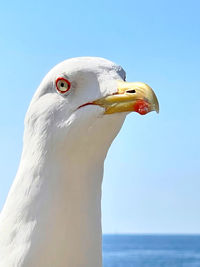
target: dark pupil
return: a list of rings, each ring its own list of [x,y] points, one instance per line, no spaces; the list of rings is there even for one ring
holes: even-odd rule
[[[64,83],[62,81],[61,86],[62,87],[64,87]]]

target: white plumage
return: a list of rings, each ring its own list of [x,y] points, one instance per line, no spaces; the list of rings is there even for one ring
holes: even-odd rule
[[[117,93],[117,80],[124,80],[125,72],[121,67],[103,58],[87,58],[78,58],[67,60],[59,64],[50,71],[43,80],[32,99],[25,120],[24,141],[22,154],[19,168],[0,217],[0,267],[86,267],[98,267],[102,266],[101,243],[101,188],[104,160],[110,145],[122,126],[126,113],[122,112],[104,116],[105,108],[99,105],[83,105],[105,97]],[[56,89],[55,81],[59,77],[63,77],[71,82],[71,89],[65,94],[60,94]]]

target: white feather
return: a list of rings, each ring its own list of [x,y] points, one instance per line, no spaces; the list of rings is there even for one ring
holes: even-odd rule
[[[50,71],[43,80],[32,100],[26,115],[24,137],[24,143],[20,165],[15,179],[10,191],[1,215],[0,224],[0,267],[77,267],[81,266],[88,267],[102,267],[101,234],[101,188],[104,160],[111,144],[121,127],[125,118],[125,114],[103,115],[104,110],[98,106],[91,105],[78,109],[80,105],[116,92],[116,80],[123,79],[125,74],[122,68],[107,60],[99,58],[76,58],[62,62]],[[65,77],[71,81],[72,87],[67,95],[60,95],[55,89],[55,79],[61,76]]]

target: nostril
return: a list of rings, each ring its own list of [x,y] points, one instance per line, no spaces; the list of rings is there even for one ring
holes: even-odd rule
[[[137,92],[133,89],[134,90],[127,90],[126,93],[135,93]]]

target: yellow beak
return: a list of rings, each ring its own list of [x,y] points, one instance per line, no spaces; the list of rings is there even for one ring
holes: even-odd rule
[[[152,111],[156,111],[158,114],[159,110],[159,104],[156,96],[154,92],[151,87],[144,83],[140,82],[130,82],[118,81],[117,83],[117,87],[118,91],[114,94],[109,96],[104,97],[93,102],[93,104],[98,105],[104,108],[105,110],[105,114],[109,114],[121,112],[137,112],[142,115],[144,115]]]

